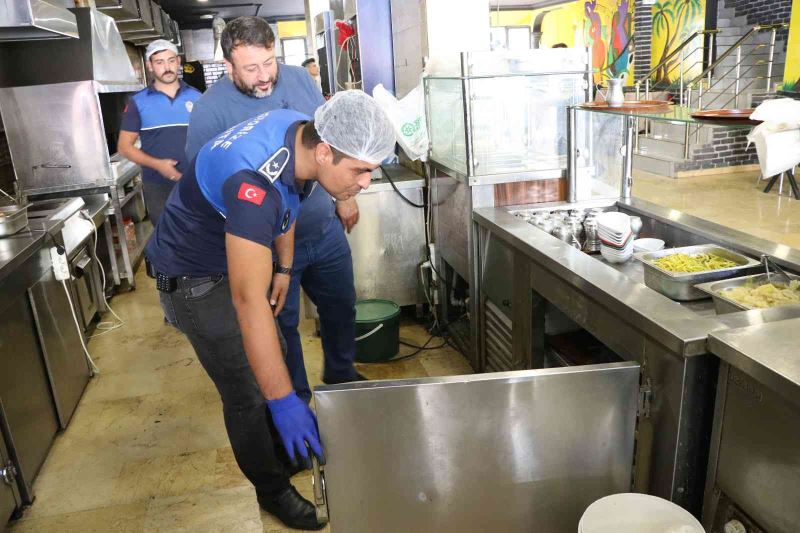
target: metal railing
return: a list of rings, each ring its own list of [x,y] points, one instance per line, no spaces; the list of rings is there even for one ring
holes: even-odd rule
[[[657,65],[636,81],[636,94],[638,100],[643,83],[645,99],[649,99],[651,88],[651,78],[654,73],[667,68],[663,78],[668,80],[675,68],[679,68],[678,81],[678,94],[679,104],[702,109],[704,96],[715,89],[723,95],[730,91],[733,95],[718,107],[725,108],[732,103],[737,107],[741,95],[761,80],[765,80],[765,90],[769,91],[772,84],[777,30],[788,28],[788,23],[755,25],[720,55],[714,59],[715,49],[718,45],[716,36],[723,30],[705,30],[694,32]],[[690,157],[692,132],[696,142],[699,142],[699,133],[701,126],[696,126],[693,133],[690,124],[686,124],[684,136],[684,159]],[[709,35],[708,46],[700,45],[686,53],[692,41],[702,35]],[[751,42],[754,36],[765,31],[771,31],[769,44]],[[694,77],[687,84],[685,76],[694,69],[698,63],[706,65],[700,74]],[[723,73],[719,73],[723,62],[731,56],[735,57],[734,64]],[[747,76],[755,69],[766,65],[766,75]],[[701,57],[688,64],[686,58],[696,57],[698,50],[703,50]],[[645,135],[649,135],[649,120],[645,124]],[[640,145],[637,126],[636,148]],[[668,89],[673,87],[673,82],[663,88]],[[756,59],[759,55],[766,56],[766,59]],[[744,47],[752,44],[751,48],[745,51]],[[696,89],[698,98],[694,99]],[[680,59],[675,62],[676,55]],[[748,63],[752,58],[756,61]]]
[[[654,85],[651,79],[653,74],[665,69],[663,78],[668,81],[677,67],[678,71],[679,95],[680,105],[684,104],[684,87],[686,74],[699,65],[703,65],[705,60],[710,62],[713,55],[716,34],[722,30],[703,30],[695,31],[680,44],[653,68],[635,82],[637,100],[640,98],[642,85],[644,84],[645,99],[649,99],[650,92]],[[704,42],[692,44],[699,37],[704,37],[709,34],[709,46],[705,47]],[[696,58],[699,51],[701,56],[687,65],[687,58]],[[667,81],[664,88],[671,88],[671,83]],[[690,51],[686,50],[693,46]],[[674,61],[677,56],[678,62]]]

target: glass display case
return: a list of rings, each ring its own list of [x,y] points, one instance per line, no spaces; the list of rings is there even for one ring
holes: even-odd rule
[[[567,164],[567,139],[566,108],[590,99],[589,75],[586,49],[538,49],[524,52],[477,52],[463,53],[458,56],[433,58],[428,65],[428,75],[424,78],[431,159],[440,165],[467,177],[515,173],[542,173],[552,177],[555,170],[559,177]]]

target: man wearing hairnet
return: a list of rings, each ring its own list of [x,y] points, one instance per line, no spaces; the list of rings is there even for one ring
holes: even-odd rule
[[[334,202],[322,188],[317,188],[308,198],[293,232],[278,239],[273,247],[275,264],[273,271],[272,298],[279,327],[286,341],[286,364],[296,392],[306,402],[310,401],[311,393],[303,357],[303,348],[298,327],[300,319],[301,287],[314,303],[319,314],[319,327],[324,356],[322,381],[330,385],[362,379],[355,369],[355,291],[351,250],[345,234],[357,224],[359,217],[358,205],[355,199]],[[275,37],[268,23],[262,17],[248,16],[229,21],[220,38],[228,74],[213,85],[198,101],[192,114],[186,139],[186,155],[190,162],[205,143],[236,124],[273,109],[290,109],[312,116],[325,102],[319,88],[303,68],[279,63],[275,56]]]
[[[370,174],[394,149],[395,140],[391,123],[372,98],[360,91],[343,91],[315,111],[314,119],[293,110],[279,109],[267,112],[234,126],[205,144],[170,196],[146,250],[149,274],[155,278],[166,319],[185,334],[221,396],[226,428],[238,466],[255,487],[260,506],[291,527],[312,531],[325,526],[317,520],[314,506],[294,489],[273,444],[280,441],[291,461],[309,467],[309,450],[323,462],[324,458],[314,413],[295,393],[282,355],[282,340],[268,300],[273,268],[272,246],[276,237],[292,230],[303,200],[318,183],[337,200],[348,200],[370,185]]]

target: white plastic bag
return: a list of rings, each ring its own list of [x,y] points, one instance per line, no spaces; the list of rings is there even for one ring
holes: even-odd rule
[[[394,126],[398,142],[408,157],[412,160],[426,161],[429,141],[426,123],[423,88],[420,84],[399,101],[379,83],[373,90],[372,96],[385,111]]]

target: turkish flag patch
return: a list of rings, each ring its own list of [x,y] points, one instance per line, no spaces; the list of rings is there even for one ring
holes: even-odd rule
[[[263,189],[247,183],[241,183],[238,193],[237,198],[260,206],[263,202],[267,192]]]

